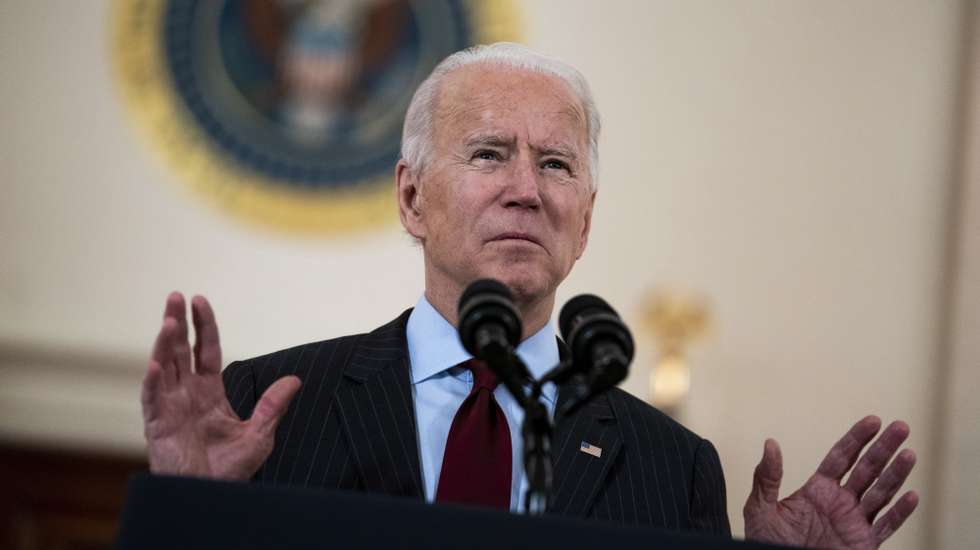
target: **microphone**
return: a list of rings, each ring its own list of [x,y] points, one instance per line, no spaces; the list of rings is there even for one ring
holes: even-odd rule
[[[521,406],[525,406],[527,399],[522,385],[531,378],[527,367],[514,351],[522,335],[522,323],[510,291],[504,284],[492,279],[483,279],[471,283],[465,290],[460,298],[458,317],[459,321],[458,332],[465,349],[475,357],[484,361],[500,380]]]
[[[560,331],[571,352],[572,368],[561,374],[576,381],[576,397],[565,409],[566,413],[580,405],[590,397],[616,385],[626,377],[634,352],[634,344],[631,334],[614,309],[598,296],[586,294],[574,297],[562,308],[559,318]]]
[[[489,360],[488,355],[504,352],[511,352],[519,344],[522,333],[522,323],[518,312],[513,302],[513,296],[506,286],[494,279],[481,279],[470,284],[460,297],[458,314],[459,320],[459,335],[465,349],[478,359]]]

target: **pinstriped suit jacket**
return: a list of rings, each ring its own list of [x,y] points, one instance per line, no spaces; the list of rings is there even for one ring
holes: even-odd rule
[[[228,399],[241,418],[249,417],[257,399],[273,381],[287,374],[296,375],[304,382],[277,429],[274,450],[253,479],[266,482],[371,492],[424,499],[405,329],[410,309],[393,321],[369,333],[307,344],[229,365],[223,374]],[[730,536],[724,478],[717,453],[710,442],[696,435],[654,408],[615,387],[568,417],[557,419],[553,438],[554,482],[550,511],[562,515]],[[599,458],[578,451],[583,440],[603,449]],[[560,388],[559,405],[569,394]]]

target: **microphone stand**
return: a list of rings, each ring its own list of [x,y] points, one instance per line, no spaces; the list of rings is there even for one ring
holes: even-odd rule
[[[492,345],[485,348],[485,361],[524,410],[524,418],[521,431],[523,444],[523,461],[528,481],[528,490],[525,496],[524,505],[525,514],[534,516],[546,514],[553,484],[552,439],[554,424],[542,399],[542,391],[544,383],[568,381],[572,394],[560,411],[556,402],[555,418],[564,418],[595,396],[590,377],[572,370],[572,358],[566,358],[539,380],[533,379],[522,360],[510,349]],[[600,368],[597,376],[605,373],[605,368]],[[530,380],[530,393],[524,391]]]
[[[553,469],[551,449],[552,422],[547,409],[540,399],[542,387],[536,379],[532,384],[532,392],[524,407],[525,413],[522,429],[524,448],[524,463],[529,485],[528,491],[525,496],[525,513],[534,516],[546,513],[553,480]]]
[[[523,459],[529,487],[525,497],[525,514],[537,516],[546,513],[553,482],[553,469],[551,449],[551,438],[553,430],[552,420],[542,400],[542,382],[531,378],[528,370],[522,360],[511,350],[503,349],[497,346],[488,346],[485,350],[484,358],[489,368],[493,371],[524,410],[524,418],[521,431],[523,443]],[[531,379],[531,394],[526,394],[524,390],[526,382]]]

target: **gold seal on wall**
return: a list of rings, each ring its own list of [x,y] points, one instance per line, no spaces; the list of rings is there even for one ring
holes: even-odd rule
[[[518,15],[509,0],[132,0],[115,0],[113,11],[112,60],[126,104],[182,182],[232,215],[271,228],[297,233],[320,234],[359,230],[396,220],[393,168],[399,156],[402,120],[414,90],[438,62],[453,52],[478,43],[518,40]]]

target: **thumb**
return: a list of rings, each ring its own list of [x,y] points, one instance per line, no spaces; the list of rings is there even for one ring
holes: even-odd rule
[[[301,385],[300,379],[295,376],[284,376],[272,384],[263,394],[256,405],[249,421],[250,428],[258,435],[265,436],[274,432],[282,416],[287,409],[289,404]]]
[[[763,456],[754,471],[753,486],[750,498],[762,503],[773,504],[777,502],[780,485],[783,474],[781,450],[777,442],[773,439],[765,440]]]

